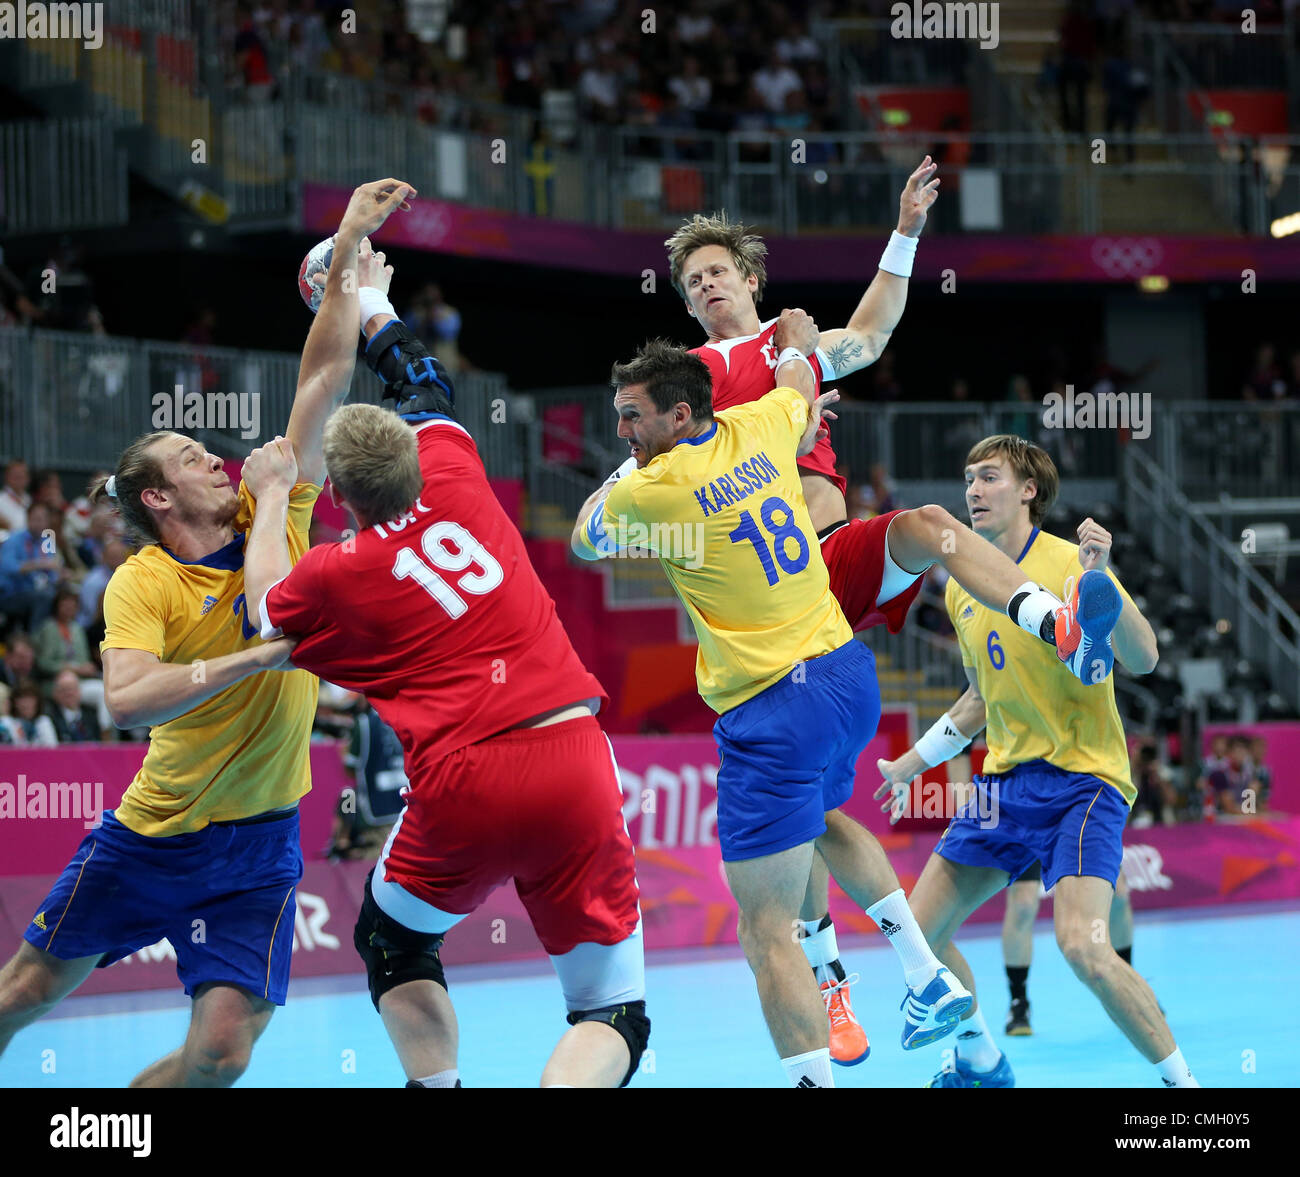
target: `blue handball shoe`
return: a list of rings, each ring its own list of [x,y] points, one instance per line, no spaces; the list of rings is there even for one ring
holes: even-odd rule
[[[942,1070],[925,1085],[930,1088],[1014,1088],[1015,1078],[1006,1055],[1002,1053],[997,1064],[993,1070],[986,1072],[978,1072],[971,1069],[960,1057],[955,1057],[953,1069]]]
[[[962,1016],[970,1009],[974,999],[957,978],[946,968],[940,967],[935,975],[920,992],[910,987],[900,1008],[905,1012],[905,1022],[901,1040],[904,1050],[915,1050],[941,1040],[955,1030]]]
[[[1116,587],[1103,570],[1084,571],[1076,586],[1067,585],[1067,603],[1056,612],[1056,641],[1058,657],[1068,665],[1073,675],[1086,685],[1101,684],[1111,673],[1115,661],[1110,637],[1122,610],[1122,599]]]

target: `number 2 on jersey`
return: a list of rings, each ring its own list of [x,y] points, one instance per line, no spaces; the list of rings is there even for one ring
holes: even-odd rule
[[[427,563],[409,546],[399,551],[392,570],[394,577],[400,581],[411,576],[454,620],[463,615],[467,607],[465,601],[436,570],[466,573],[455,582],[457,588],[469,595],[484,595],[500,585],[504,579],[501,566],[469,532],[457,523],[444,520],[429,527],[423,535],[422,546]],[[481,571],[465,571],[475,564]]]
[[[728,535],[732,543],[750,542],[754,546],[769,586],[776,585],[778,578],[776,563],[790,576],[802,571],[808,566],[810,554],[808,542],[802,531],[795,525],[793,509],[778,496],[771,496],[762,503],[760,514],[763,525],[774,539],[770,550],[762,532],[750,511],[740,512],[741,524]],[[797,545],[797,554],[792,558],[787,554],[786,543],[792,539]],[[775,513],[779,510],[785,513],[784,521],[779,524],[775,523]]]

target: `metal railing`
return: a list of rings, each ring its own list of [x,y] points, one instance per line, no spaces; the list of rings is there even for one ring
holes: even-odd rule
[[[0,328],[0,454],[20,456],[33,465],[83,473],[110,466],[132,439],[158,428],[174,428],[195,436],[222,456],[242,457],[286,427],[297,387],[298,355],[127,339],[42,329]],[[458,414],[474,438],[490,475],[522,478],[525,416],[516,410],[503,376],[487,373],[462,373],[456,380]],[[383,386],[361,362],[354,373],[351,399],[378,404]]]
[[[95,118],[28,120],[0,125],[0,229],[7,235],[55,232],[63,229],[121,226],[128,221],[128,171],[125,151],[116,145],[112,127]]]
[[[1196,512],[1168,474],[1138,446],[1126,448],[1123,485],[1129,518],[1142,520],[1155,558],[1166,567],[1177,570],[1184,590],[1209,608],[1212,616],[1228,620],[1239,653],[1259,667],[1265,667],[1275,688],[1283,695],[1292,709],[1300,709],[1300,617],[1248,563],[1239,547],[1233,546]]]

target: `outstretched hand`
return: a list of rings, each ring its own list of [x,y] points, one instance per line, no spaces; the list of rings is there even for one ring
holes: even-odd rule
[[[297,480],[298,470],[296,457],[292,442],[278,435],[274,440],[254,450],[244,462],[241,472],[241,479],[255,498],[260,498],[275,490],[291,490]]]
[[[900,212],[897,229],[900,234],[910,237],[919,237],[925,225],[928,211],[937,198],[940,179],[935,175],[938,165],[928,154],[909,178],[900,198]]]
[[[361,185],[354,190],[341,222],[339,233],[344,236],[355,236],[358,240],[378,230],[396,209],[411,210],[406,197],[416,195],[416,189],[411,185],[396,179],[388,178]]]

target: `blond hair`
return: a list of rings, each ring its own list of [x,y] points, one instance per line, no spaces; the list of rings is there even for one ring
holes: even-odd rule
[[[1000,458],[1005,460],[1015,478],[1023,483],[1031,479],[1036,483],[1036,496],[1028,503],[1030,519],[1034,526],[1040,526],[1056,498],[1059,488],[1059,474],[1049,454],[1040,447],[1016,435],[1003,434],[989,436],[976,443],[967,455],[966,467]]]
[[[758,284],[753,296],[755,306],[761,300],[767,279],[765,261],[767,248],[761,237],[748,231],[744,224],[727,220],[727,213],[723,210],[710,216],[699,214],[684,222],[664,243],[667,249],[672,284],[683,298],[688,298],[683,283],[683,272],[688,258],[694,251],[707,246],[721,246],[727,249],[741,277],[746,280],[751,276],[757,276]]]
[[[327,474],[338,495],[364,515],[366,523],[376,523],[398,518],[413,505],[421,490],[422,482],[416,437],[413,429],[390,410],[368,404],[351,404],[339,408],[327,419],[323,436],[323,454]]]
[[[172,490],[173,486],[165,476],[162,463],[151,451],[154,444],[162,439],[173,435],[173,431],[160,430],[136,438],[123,452],[114,471],[114,494],[108,495],[105,476],[96,479],[88,486],[87,497],[92,506],[111,505],[124,521],[128,534],[133,541],[145,544],[162,542],[151,511],[140,500],[145,489]]]

